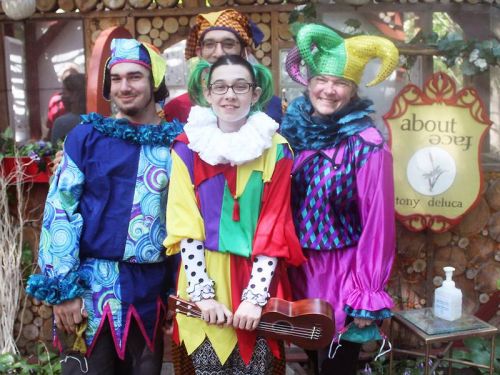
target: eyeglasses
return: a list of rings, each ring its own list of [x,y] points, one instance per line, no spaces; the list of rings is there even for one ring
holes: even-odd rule
[[[203,40],[201,43],[202,48],[207,52],[211,52],[216,49],[217,44],[220,44],[223,51],[227,53],[232,52],[235,48],[237,46],[240,44],[237,40],[228,38],[221,41],[216,41],[211,39]]]
[[[255,83],[242,82],[238,82],[233,85],[228,85],[221,83],[215,83],[209,85],[210,92],[217,95],[223,95],[227,93],[230,87],[235,94],[245,94],[249,92],[251,88],[257,87]]]
[[[321,87],[330,86],[330,85],[337,89],[345,89],[354,87],[355,85],[349,81],[341,79],[337,79],[327,78],[323,76],[317,76],[312,79],[316,85],[316,86]]]

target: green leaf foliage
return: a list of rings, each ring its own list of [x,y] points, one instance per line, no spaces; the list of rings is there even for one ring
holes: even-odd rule
[[[61,374],[61,366],[58,354],[48,350],[46,346],[40,343],[35,347],[35,354],[26,358],[16,354],[6,353],[0,355],[0,374],[42,375],[57,375]]]
[[[480,337],[471,337],[464,340],[465,349],[453,350],[453,358],[468,361],[479,364],[489,366],[490,362],[491,346],[491,342],[489,338],[487,339]],[[495,335],[494,369],[500,369],[500,335]],[[460,364],[453,364],[454,367],[459,368],[468,367]],[[488,373],[488,370],[484,369],[479,369],[484,374]]]

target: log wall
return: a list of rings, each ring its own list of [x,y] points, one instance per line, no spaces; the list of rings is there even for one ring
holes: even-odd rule
[[[455,266],[454,280],[463,293],[464,313],[475,314],[480,312],[500,288],[500,172],[489,172],[485,174],[485,183],[479,204],[463,217],[462,221],[449,231],[439,234],[424,232],[415,233],[398,224],[397,229],[397,256],[390,285],[390,290],[399,309],[408,309],[432,306],[435,287],[441,286],[444,276],[443,266]],[[500,314],[496,306],[496,313],[491,320],[495,325],[500,326]]]

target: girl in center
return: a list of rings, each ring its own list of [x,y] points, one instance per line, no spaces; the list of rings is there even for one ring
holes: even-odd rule
[[[183,134],[174,142],[172,152],[172,170],[167,208],[167,237],[164,243],[169,255],[181,252],[182,261],[178,284],[179,297],[195,302],[202,312],[201,319],[176,314],[174,330],[174,343],[183,346],[190,357],[196,374],[268,374],[278,372],[277,359],[281,357],[279,343],[257,336],[254,331],[259,322],[263,308],[270,297],[288,298],[289,288],[285,268],[286,264],[299,265],[304,259],[294,230],[290,207],[290,174],[293,162],[290,149],[285,139],[277,133],[278,124],[261,110],[272,96],[273,88],[271,74],[263,65],[252,65],[240,56],[228,55],[220,58],[211,66],[204,62],[199,63],[190,77],[189,90],[191,97],[197,104],[191,111]]]

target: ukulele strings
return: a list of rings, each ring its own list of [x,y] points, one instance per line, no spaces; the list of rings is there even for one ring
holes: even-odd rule
[[[313,339],[311,338],[318,339],[321,335],[321,329],[297,328],[290,328],[282,326],[277,326],[271,323],[259,322],[258,328],[260,328],[270,332],[281,333],[287,333],[291,336],[299,337]],[[176,308],[176,312],[183,314],[187,316],[192,316],[201,319],[201,313],[193,309],[188,312],[179,310],[180,309]]]

